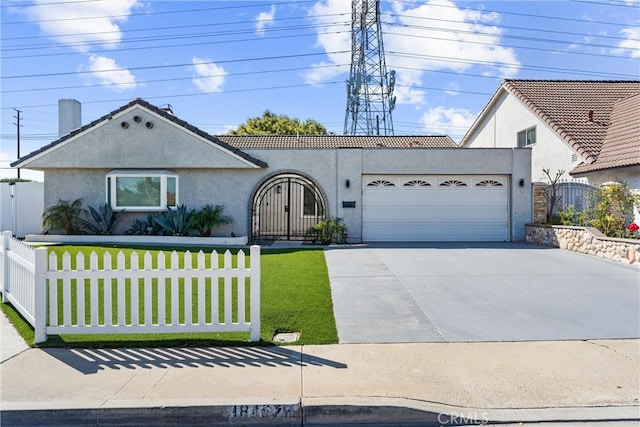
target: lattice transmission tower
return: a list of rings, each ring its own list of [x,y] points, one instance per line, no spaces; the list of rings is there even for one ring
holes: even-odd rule
[[[387,75],[380,18],[380,0],[352,0],[352,40],[350,74],[347,84],[347,99],[344,131],[344,135],[394,135],[393,129],[392,112],[395,107],[396,98],[393,94],[395,83],[395,73],[394,69]]]

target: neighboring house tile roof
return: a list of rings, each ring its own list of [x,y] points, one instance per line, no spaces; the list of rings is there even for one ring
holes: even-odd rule
[[[219,135],[215,137],[228,144],[241,149],[325,149],[348,148],[456,148],[457,144],[448,136],[365,136],[331,135]]]
[[[595,161],[602,146],[608,126],[611,122],[611,114],[614,103],[622,99],[628,98],[640,93],[640,80],[632,81],[607,81],[585,80],[575,81],[553,80],[505,80],[462,140],[461,146],[465,146],[469,137],[480,124],[484,117],[490,114],[491,107],[497,100],[501,91],[508,91],[530,109],[578,153],[590,163]]]
[[[608,169],[640,165],[640,94],[616,102],[613,106],[610,118],[610,124],[606,130],[606,134],[596,161],[590,164],[582,163],[569,173],[577,175]]]

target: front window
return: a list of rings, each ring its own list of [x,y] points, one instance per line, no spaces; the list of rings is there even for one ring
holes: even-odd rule
[[[528,129],[518,132],[517,137],[518,146],[520,148],[532,145],[536,143],[536,130],[535,126]]]
[[[164,172],[120,171],[113,171],[107,175],[107,202],[115,209],[152,210],[159,210],[169,207],[177,207],[178,184],[178,180],[177,176]]]

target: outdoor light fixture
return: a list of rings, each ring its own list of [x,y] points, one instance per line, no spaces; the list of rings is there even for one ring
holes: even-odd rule
[[[282,190],[281,189],[281,185],[277,185],[276,188],[276,193],[279,194],[280,194]]]
[[[524,187],[524,179],[520,179],[519,181],[519,185],[520,187]]]
[[[350,188],[350,181],[348,178],[345,182],[346,188]]]

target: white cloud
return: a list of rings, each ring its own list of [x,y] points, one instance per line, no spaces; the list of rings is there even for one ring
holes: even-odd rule
[[[138,0],[81,1],[83,0],[53,3],[49,0],[35,0],[34,5],[26,7],[22,10],[30,19],[38,21],[41,31],[46,35],[80,52],[86,52],[90,50],[92,44],[97,44],[109,48],[116,48],[121,41],[123,34],[118,24],[126,22],[133,9],[142,6]]]
[[[315,84],[321,83],[342,74],[349,72],[349,66],[351,59],[351,3],[344,0],[323,0],[314,4],[310,10],[309,15],[319,28],[315,47],[322,48],[328,56],[328,61],[312,64],[315,68],[304,75],[306,83]],[[334,65],[334,67],[327,67],[327,65]]]
[[[619,43],[617,48],[612,50],[611,53],[615,55],[625,55],[628,51],[631,58],[640,58],[640,28],[627,28],[620,31],[621,34],[627,38]]]
[[[428,133],[433,134],[444,134],[449,135],[458,142],[464,135],[476,119],[476,115],[467,109],[453,108],[446,108],[441,106],[430,109],[423,114],[419,122],[424,126],[424,130]]]
[[[102,56],[92,56],[89,57],[89,62],[87,66],[81,66],[79,71],[86,71],[90,72],[88,79],[93,80],[97,80],[99,84],[104,85],[106,89],[112,90],[117,92],[121,92],[127,90],[135,89],[138,85],[136,78],[128,69],[118,66],[114,59]]]
[[[383,9],[384,22],[395,21],[383,27],[387,70],[396,69],[397,75],[396,96],[399,103],[425,103],[424,91],[415,88],[422,85],[423,74],[428,71],[449,70],[461,73],[478,66],[484,75],[512,78],[516,76],[521,66],[514,49],[501,45],[502,30],[495,25],[500,21],[500,14],[493,12],[489,13],[476,10],[463,9],[450,0],[430,0],[421,4],[391,0],[393,15],[386,14]],[[322,29],[317,37],[317,46],[322,47],[328,55],[328,62],[338,65],[350,64],[351,54],[329,54],[334,51],[351,50],[350,25],[351,6],[349,2],[342,0],[322,0],[313,5],[310,15],[316,24],[325,24],[346,21],[345,29],[338,34]],[[337,68],[331,72],[315,70],[306,75],[307,82],[316,83],[348,71],[348,65]],[[335,14],[343,14],[340,18]]]
[[[255,26],[256,30],[256,33],[260,35],[264,35],[265,29],[266,26],[274,24],[275,12],[275,7],[273,4],[269,12],[260,12],[256,18],[256,22]]]
[[[458,83],[454,82],[450,82],[447,86],[447,90],[445,90],[445,94],[446,93],[449,95],[455,96],[459,94],[460,86]]]
[[[193,68],[195,72],[194,78],[192,80],[194,85],[203,92],[212,93],[221,92],[227,76],[228,74],[223,67],[217,65],[210,60],[206,58],[193,57],[192,60]]]

